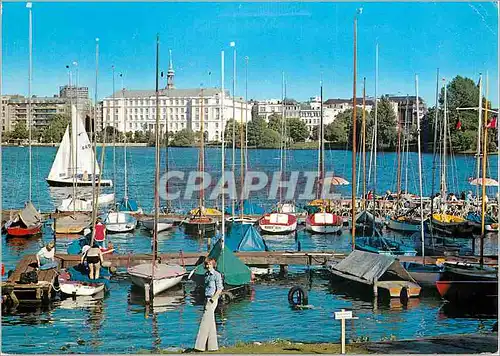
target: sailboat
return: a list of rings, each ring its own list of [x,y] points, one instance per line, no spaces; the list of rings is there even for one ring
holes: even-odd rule
[[[179,284],[186,272],[185,268],[179,265],[162,263],[158,260],[158,226],[160,202],[159,192],[160,184],[160,126],[159,91],[159,35],[157,35],[156,46],[156,108],[155,149],[155,174],[154,215],[155,221],[152,242],[152,249],[153,257],[151,263],[144,263],[134,266],[128,267],[127,272],[133,284],[141,288],[145,289],[145,293],[149,292],[153,297],[162,292]]]
[[[286,209],[283,210],[281,179],[283,179],[284,171],[286,168],[286,109],[285,101],[286,97],[285,92],[285,83],[284,74],[283,72],[282,89],[282,101],[281,130],[280,174],[280,183],[278,209],[274,212],[266,214],[259,219],[259,226],[261,230],[267,233],[278,234],[287,234],[297,230],[297,217],[291,212],[296,210],[287,204]]]
[[[186,232],[203,236],[204,235],[214,233],[216,228],[216,221],[212,216],[208,216],[208,214],[213,215],[222,215],[222,213],[215,209],[211,208],[206,208],[204,205],[204,190],[202,189],[199,193],[199,206],[196,208],[190,211],[190,217],[182,223]],[[200,115],[200,139],[199,162],[199,171],[203,173],[205,168],[204,145],[205,138],[204,131],[204,125],[203,118],[204,114],[203,103],[203,89],[201,89],[200,98],[201,96]]]
[[[29,67],[28,90],[28,108],[27,112],[29,139],[29,185],[28,202],[26,202],[24,209],[7,221],[4,227],[6,230],[8,236],[23,237],[27,237],[41,233],[43,223],[41,214],[37,211],[32,202],[32,121],[31,95],[32,73],[32,4],[29,2],[27,6],[29,10]]]
[[[334,233],[341,233],[343,222],[342,217],[333,213],[331,207],[330,201],[324,199],[319,199],[320,203],[318,205],[319,211],[312,212],[307,215],[306,222],[306,230],[316,233],[321,233],[325,234]],[[321,100],[321,111],[319,133],[319,157],[318,172],[319,176],[317,188],[317,198],[323,198],[322,194],[324,190],[323,187],[326,182],[331,183],[331,179],[325,178],[324,167],[324,136],[323,113],[323,87],[321,82],[320,96]]]
[[[436,284],[437,289],[442,297],[452,303],[470,306],[471,304],[482,305],[489,307],[493,307],[497,312],[498,304],[498,268],[488,267],[484,265],[484,250],[486,203],[485,199],[486,191],[486,187],[483,183],[482,187],[481,226],[480,251],[480,260],[479,266],[467,264],[454,264],[446,263],[444,270]],[[488,153],[487,148],[487,142],[488,130],[491,126],[488,125],[488,102],[486,99],[486,105],[484,112],[483,132],[482,179],[484,183],[486,178],[487,158]],[[486,84],[486,98],[488,95],[488,87]]]
[[[460,216],[448,214],[444,211],[441,212],[433,212],[432,211],[429,226],[432,232],[437,232],[456,237],[472,237],[473,228],[468,223],[466,219]],[[448,123],[447,118],[447,88],[445,83],[444,86],[444,107],[443,130],[443,148],[441,172],[441,190],[440,194],[441,204],[437,209],[446,210],[446,168]],[[434,208],[434,201],[432,205],[433,210]]]
[[[121,233],[133,231],[137,225],[137,219],[130,213],[142,213],[142,209],[138,207],[136,202],[128,197],[128,186],[127,163],[127,147],[126,134],[125,136],[123,149],[124,151],[124,196],[121,202],[117,206],[117,211],[108,211],[103,217],[103,222],[108,232],[113,233]],[[124,127],[126,127],[126,116],[124,110]],[[124,88],[122,88],[122,95],[124,98]],[[113,85],[114,83],[114,69],[113,71]],[[115,116],[115,112],[113,109],[113,116]],[[116,160],[113,164],[116,165]]]
[[[81,186],[90,186],[98,180],[101,172],[97,165],[95,176],[92,176],[92,166],[95,158],[89,138],[82,121],[78,116],[75,106],[72,106],[71,111],[72,122],[66,129],[50,171],[49,176],[45,179],[50,186],[67,187],[72,186],[75,184]],[[107,179],[101,179],[101,186],[112,186],[112,181]],[[76,157],[76,164],[72,164],[72,157]]]

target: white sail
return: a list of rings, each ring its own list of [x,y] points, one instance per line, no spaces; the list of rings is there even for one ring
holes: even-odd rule
[[[78,175],[82,175],[86,172],[88,175],[92,175],[95,158],[90,141],[82,120],[76,112],[76,107],[72,105],[72,123],[71,127],[72,131],[72,146],[70,143],[69,124],[59,147],[48,178],[50,180],[57,180],[73,178],[73,171]],[[100,168],[96,163],[96,174],[100,174]],[[76,167],[72,164],[76,158]]]

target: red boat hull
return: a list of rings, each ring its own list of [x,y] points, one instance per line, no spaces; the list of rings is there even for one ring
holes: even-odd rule
[[[15,237],[25,237],[35,235],[41,233],[42,224],[38,224],[38,225],[27,228],[22,227],[18,226],[10,227],[7,228],[7,235]]]

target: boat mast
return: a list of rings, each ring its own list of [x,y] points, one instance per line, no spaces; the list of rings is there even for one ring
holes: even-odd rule
[[[320,133],[319,156],[319,188],[318,190],[319,198],[323,198],[324,175],[325,175],[324,170],[324,128],[323,105],[323,83],[321,79],[320,86],[320,102],[321,100],[320,107]]]
[[[421,244],[423,264],[425,264],[425,258],[424,223],[423,200],[422,167],[421,144],[420,118],[419,103],[418,78],[418,75],[415,76],[416,99],[416,103],[417,137],[418,159],[419,175],[419,187],[420,191],[419,195],[420,195],[419,199],[420,207],[420,222]]]
[[[93,226],[91,238],[90,246],[93,246],[94,241],[95,237],[95,227],[97,215],[97,202],[98,192],[100,187],[101,177],[100,173],[97,185],[97,190],[94,182],[93,187],[93,193],[92,216],[92,226]],[[98,94],[98,68],[99,60],[99,38],[95,38],[96,46],[96,51],[95,86],[95,101],[94,105],[97,106]],[[103,142],[101,153],[101,173],[103,172],[104,164],[104,158],[105,144],[104,146],[105,138],[105,131],[104,129]],[[95,157],[93,164],[93,175],[92,179],[95,180],[96,168],[97,160]],[[93,143],[94,147],[94,151],[97,155],[97,149],[96,151],[97,143],[97,136],[95,135],[95,139]],[[94,108],[94,132],[95,130],[95,123],[97,110],[98,109]]]
[[[243,194],[244,176],[245,172],[244,168],[246,163],[244,157],[244,136],[243,113],[243,103],[241,103],[240,106],[240,114],[241,112],[240,119],[240,185],[241,189],[240,200],[240,216],[242,220],[243,218],[244,203]]]
[[[32,76],[32,3],[28,2],[26,5],[29,11],[29,57],[28,80],[28,115],[29,151],[29,202],[33,201],[32,200],[32,100],[31,96]]]
[[[398,134],[397,153],[397,183],[396,187],[397,191],[396,192],[397,196],[396,203],[397,201],[396,208],[396,210],[399,205],[399,204],[401,197],[400,190],[401,192],[401,169],[402,171],[401,162],[401,125],[401,116],[399,113],[399,109],[398,112],[397,133]]]
[[[476,173],[476,177],[477,181],[479,181],[480,173],[481,151],[481,142],[482,120],[482,74],[480,74],[479,81],[479,102],[478,109],[479,107],[478,114],[478,127],[477,150],[477,156]],[[479,185],[476,185],[476,197],[479,196]]]
[[[115,184],[113,184],[113,199],[116,203],[116,120],[115,109],[116,105],[115,100],[115,67],[116,66],[112,65],[112,99],[113,103],[112,108],[113,132],[112,136],[113,142],[113,182],[115,182]]]
[[[126,112],[125,105],[125,90],[123,82],[123,74],[121,73],[120,75],[121,79],[123,107],[124,107],[123,111],[124,133],[124,184],[124,200],[128,207],[128,181],[127,158],[127,134],[126,136],[127,130]]]
[[[236,51],[235,42],[231,42],[230,44],[233,49],[233,83],[232,81],[233,98],[232,102],[233,106],[233,112],[232,119],[233,117],[232,136],[232,170],[233,178],[235,175],[235,141],[236,137],[235,130],[236,123],[235,100],[236,75]],[[235,201],[234,196],[231,200],[231,209],[233,220],[235,215]]]
[[[444,85],[444,117],[443,122],[444,126],[443,133],[443,149],[442,158],[441,181],[441,200],[445,202],[446,196],[446,164],[447,142],[447,89],[445,79],[443,79]]]
[[[356,249],[355,248],[355,235],[356,203],[356,123],[357,119],[356,112],[356,74],[357,64],[356,60],[357,50],[357,46],[356,42],[357,36],[357,16],[355,16],[354,19],[353,58],[353,106],[352,131],[353,129],[352,138],[353,142],[352,143],[352,194],[351,198],[352,212],[352,250]]]
[[[279,206],[278,212],[281,208],[282,200],[282,186],[283,166],[284,144],[284,126],[283,128],[284,122],[284,84],[285,80],[284,76],[284,72],[282,72],[282,90],[281,111],[281,122],[280,143],[280,171],[279,192],[279,203],[278,208]]]
[[[245,65],[245,178],[246,176],[247,171],[248,173],[248,132],[247,128],[248,120],[248,66],[249,58],[247,55],[245,58],[246,67]]]
[[[159,206],[160,200],[159,196],[160,166],[160,150],[159,129],[160,125],[159,114],[159,57],[160,39],[159,34],[157,34],[156,43],[156,72],[155,76],[156,110],[156,117],[155,140],[155,180],[154,203],[154,224],[152,246],[153,257],[152,262],[151,284],[153,284],[155,266],[158,252],[157,249],[159,211]]]
[[[486,201],[485,202],[486,190],[486,186],[485,182],[486,178],[487,154],[488,132],[488,73],[486,76],[486,99],[485,104],[483,130],[484,130],[483,137],[483,147],[482,170],[482,197],[481,220],[481,227],[480,250],[480,267],[483,268],[484,259],[484,255],[483,248],[484,250],[485,227]]]
[[[409,157],[409,148],[408,119],[409,97],[407,94],[406,100],[406,104],[404,120],[405,120],[404,129],[403,150],[403,158],[405,161],[405,193],[408,194],[408,179]]]
[[[363,178],[362,183],[363,187],[362,192],[362,209],[366,211],[366,111],[365,113],[366,107],[366,76],[363,79],[363,98],[362,121],[362,168],[363,172],[362,174]]]
[[[439,106],[438,108],[439,100],[439,68],[437,68],[436,79],[436,85],[435,108],[434,129],[433,152],[432,178],[431,189],[431,216],[429,220],[431,229],[430,227],[431,235],[433,232],[433,217],[432,219],[433,213],[433,205],[432,196],[434,193],[435,186],[436,162],[436,155],[437,149],[436,151],[437,140],[438,122],[438,118]]]
[[[374,125],[374,129],[373,152],[373,164],[374,174],[373,197],[373,217],[374,215],[373,224],[373,231],[375,231],[376,206],[376,198],[377,176],[377,155],[378,133],[378,69],[379,65],[378,60],[379,50],[378,43],[376,44],[375,69],[375,102]]]
[[[200,111],[201,111],[200,118],[200,171],[203,176],[204,170],[204,125],[203,116],[204,112],[203,101],[203,88],[201,88],[201,92],[200,96],[201,96],[200,102],[201,100]],[[200,215],[202,210],[204,206],[204,196],[203,181],[203,177],[202,179],[201,186],[199,203],[200,209]],[[233,121],[233,132],[235,127],[234,128],[235,121]]]
[[[222,251],[224,251],[225,239],[225,220],[224,216],[225,206],[225,194],[224,190],[225,182],[225,136],[224,113],[225,108],[224,103],[224,98],[225,94],[224,89],[224,51],[221,51],[221,94],[220,109],[221,131],[221,182],[222,180],[221,189],[221,209],[222,213],[221,226],[221,231]]]

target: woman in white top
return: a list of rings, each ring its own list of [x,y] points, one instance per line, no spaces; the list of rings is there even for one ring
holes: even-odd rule
[[[40,268],[45,265],[52,264],[56,263],[55,262],[54,260],[55,254],[54,242],[50,242],[47,244],[41,249],[39,251],[36,255],[38,266]]]

